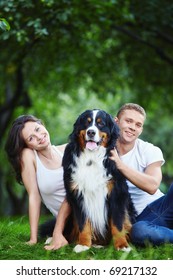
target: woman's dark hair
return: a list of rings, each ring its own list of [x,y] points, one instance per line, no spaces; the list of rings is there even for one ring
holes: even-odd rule
[[[17,182],[20,184],[23,184],[21,174],[22,167],[21,160],[22,153],[23,149],[27,147],[27,146],[22,136],[22,130],[27,122],[36,122],[42,124],[43,124],[41,120],[36,118],[32,115],[20,115],[12,124],[12,126],[7,137],[7,140],[5,146],[5,150],[7,154],[9,162],[10,162],[15,172]]]

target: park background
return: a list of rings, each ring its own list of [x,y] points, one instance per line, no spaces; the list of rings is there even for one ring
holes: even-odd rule
[[[101,0],[57,0],[0,0],[0,67],[0,203],[0,216],[18,216],[27,214],[27,195],[24,187],[16,183],[14,175],[5,153],[4,147],[8,131],[12,121],[20,114],[32,114],[43,120],[51,135],[52,144],[59,144],[67,142],[74,122],[78,115],[86,109],[100,108],[115,116],[119,107],[126,102],[138,103],[144,107],[147,112],[147,120],[141,138],[158,146],[162,149],[166,162],[163,167],[163,178],[161,188],[165,193],[173,179],[173,147],[172,142],[173,130],[172,112],[173,108],[173,1],[147,0]]]

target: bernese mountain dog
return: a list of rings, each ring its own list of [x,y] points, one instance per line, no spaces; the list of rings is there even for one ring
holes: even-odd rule
[[[69,143],[67,144],[63,158],[64,178],[64,182],[68,201],[71,206],[74,218],[73,235],[73,241],[75,236],[76,245],[73,251],[80,252],[88,249],[93,245],[108,245],[112,239],[114,246],[117,250],[130,250],[129,242],[129,234],[132,224],[135,220],[135,210],[131,200],[125,178],[118,170],[115,163],[109,158],[111,150],[116,148],[116,141],[119,135],[119,129],[115,121],[109,114],[102,110],[96,109],[92,110],[87,110],[80,115],[74,124],[72,132],[69,137]]]

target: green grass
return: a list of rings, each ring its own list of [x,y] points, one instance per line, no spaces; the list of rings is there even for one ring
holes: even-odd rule
[[[90,250],[77,254],[73,252],[74,245],[69,245],[55,251],[46,251],[44,248],[44,240],[40,240],[36,245],[30,246],[24,243],[29,240],[29,223],[27,217],[23,216],[24,217],[16,218],[13,217],[9,218],[1,218],[0,223],[0,260],[173,260],[173,244],[165,244],[157,247],[153,247],[149,245],[145,248],[136,247],[132,246],[133,250],[128,253],[120,251],[116,251],[111,243],[109,246],[100,249],[92,248]],[[42,217],[42,221],[49,218],[45,217]]]

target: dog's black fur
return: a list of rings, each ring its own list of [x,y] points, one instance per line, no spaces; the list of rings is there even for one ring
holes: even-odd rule
[[[136,212],[133,205],[124,176],[119,171],[116,167],[116,163],[109,159],[111,149],[116,148],[116,142],[119,135],[119,130],[113,118],[103,110],[87,110],[79,116],[74,125],[73,130],[69,138],[69,142],[65,150],[63,159],[64,177],[64,182],[67,194],[67,200],[71,206],[75,222],[75,232],[76,236],[72,238],[80,245],[90,247],[92,242],[104,244],[103,240],[108,244],[112,235],[115,248],[120,249],[128,246],[128,235],[131,225],[135,220]],[[79,163],[80,157],[86,153],[86,158],[94,152],[97,156],[97,151],[88,151],[86,147],[87,141],[92,142],[91,144],[97,145],[99,150],[101,145],[104,147],[105,153],[102,160],[103,170],[106,170],[107,182],[107,189],[108,189],[102,211],[107,210],[104,235],[95,228],[93,226],[86,208],[85,199],[86,191],[89,186],[83,186],[86,190],[81,190],[81,186],[79,186],[79,181],[75,180],[75,176],[77,169],[81,168],[81,175],[83,171]],[[97,163],[93,161],[93,157],[85,164],[86,171],[89,167],[91,176],[93,171],[92,166]],[[94,141],[95,133],[101,136],[100,140],[96,144]],[[93,195],[97,195],[96,191],[92,189]],[[92,203],[97,203],[94,199]],[[87,136],[89,140],[85,140]],[[85,179],[84,177],[80,179]]]

